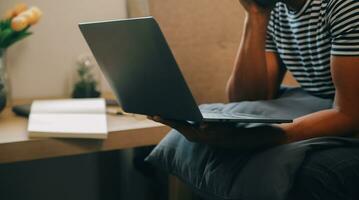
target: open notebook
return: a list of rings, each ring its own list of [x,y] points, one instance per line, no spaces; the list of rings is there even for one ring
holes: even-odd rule
[[[66,100],[42,100],[34,101],[31,107],[31,112],[29,118],[28,130],[30,137],[48,137],[71,138],[84,138],[103,139],[107,138],[107,135],[106,106],[104,99],[71,99]]]

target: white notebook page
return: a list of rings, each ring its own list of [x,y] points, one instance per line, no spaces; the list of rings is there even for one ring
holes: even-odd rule
[[[31,137],[52,137],[85,138],[97,138],[99,139],[107,137],[107,132],[106,107],[104,99],[78,99],[74,100],[44,100],[34,101],[32,105],[29,120],[28,130]]]

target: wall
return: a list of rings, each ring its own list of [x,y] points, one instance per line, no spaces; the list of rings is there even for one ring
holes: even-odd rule
[[[242,8],[237,0],[223,0],[219,1],[207,0],[169,0],[165,1],[159,0],[149,0],[151,14],[155,16],[159,23],[187,80],[198,103],[226,101],[225,90],[226,82],[229,76],[233,66],[242,31],[244,15]]]
[[[11,7],[18,2],[23,2],[40,7],[44,13],[43,20],[36,26],[32,27],[33,35],[10,48],[8,52],[8,61],[9,73],[11,80],[13,98],[50,97],[62,96],[68,93],[69,89],[68,82],[76,66],[76,61],[79,55],[90,52],[78,29],[77,24],[83,21],[88,21],[104,19],[123,18],[127,16],[125,0],[108,0],[104,1],[98,0],[63,0],[59,1],[53,0],[0,0],[0,12],[3,13],[6,9]],[[108,87],[103,84],[105,89]]]
[[[149,9],[148,0],[128,0],[127,3],[128,16],[131,17],[141,17],[148,16],[149,14]]]
[[[123,18],[127,16],[126,7],[128,7],[130,16],[140,16],[147,15],[149,5],[151,14],[158,19],[174,53],[185,75],[196,98],[200,103],[207,102],[225,101],[224,87],[233,66],[234,60],[239,43],[243,26],[244,12],[237,0],[224,0],[220,1],[204,0],[165,0],[149,0],[149,4],[144,0],[129,0],[126,6],[126,0],[108,0],[104,1],[96,0],[78,0],[74,1],[68,0],[59,1],[51,0],[0,0],[0,13],[18,2],[23,2],[39,6],[44,12],[44,17],[38,25],[32,28],[34,35],[10,48],[8,52],[8,63],[12,86],[13,98],[52,97],[63,96],[69,93],[69,81],[74,71],[76,59],[81,54],[90,52],[77,27],[77,22],[104,19]],[[105,81],[102,79],[102,88],[108,91]]]

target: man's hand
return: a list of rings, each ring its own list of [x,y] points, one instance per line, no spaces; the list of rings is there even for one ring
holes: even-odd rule
[[[237,127],[235,123],[210,123],[192,124],[188,122],[184,121],[166,120],[156,116],[154,117],[147,117],[150,119],[155,121],[166,125],[171,127],[179,132],[190,141],[197,143],[201,143],[217,147],[225,148],[240,149],[253,149],[272,146],[285,143],[286,141],[286,137],[283,131],[279,128],[275,126],[260,126],[252,128]]]

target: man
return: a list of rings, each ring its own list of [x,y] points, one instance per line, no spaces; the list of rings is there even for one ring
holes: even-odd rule
[[[154,119],[175,128],[191,141],[219,145],[225,147],[241,147],[242,145],[256,147],[256,146],[286,143],[322,136],[337,136],[352,135],[359,132],[359,66],[359,1],[353,0],[285,0],[276,4],[273,8],[263,8],[251,0],[240,0],[247,13],[245,23],[244,37],[241,43],[235,67],[228,83],[227,91],[231,102],[238,102],[248,100],[255,100],[272,99],[276,97],[286,69],[291,71],[304,90],[313,95],[325,98],[334,98],[335,106],[331,109],[321,111],[296,119],[293,123],[267,127],[275,137],[266,138],[265,143],[256,143],[259,141],[247,141],[242,139],[245,132],[262,134],[258,131],[249,129],[241,129],[225,125],[211,124],[202,124],[199,128],[185,122],[168,121],[155,117]],[[234,134],[216,135],[218,130]],[[244,134],[236,134],[240,131]]]
[[[155,117],[154,119],[170,126],[177,130],[190,141],[229,148],[253,148],[288,143],[316,137],[329,136],[346,136],[359,134],[359,1],[355,0],[284,0],[265,7],[260,6],[252,0],[239,0],[246,12],[244,35],[242,40],[234,69],[227,86],[227,93],[231,102],[266,100],[277,98],[281,82],[287,69],[291,72],[304,90],[310,94],[318,97],[333,99],[334,103],[333,108],[313,113],[299,118],[289,124],[252,128],[240,128],[222,124],[202,124],[198,127],[185,122],[168,121]],[[343,196],[324,185],[325,180],[318,178],[310,180],[312,174],[304,170],[306,179],[299,179],[297,194],[306,193],[305,199],[316,198],[318,194],[311,192],[318,186],[317,190],[328,191],[325,198],[323,192],[319,195],[320,199],[342,199]],[[348,151],[343,151],[335,154],[337,158],[347,157]],[[352,185],[359,182],[358,170],[355,179],[351,176]],[[353,186],[349,188],[343,185],[345,191],[351,194]],[[333,161],[326,166],[341,165]],[[333,178],[344,179],[346,177],[333,175]],[[359,157],[348,158],[349,162]],[[338,173],[328,168],[329,173]],[[333,184],[346,182],[343,179]]]

